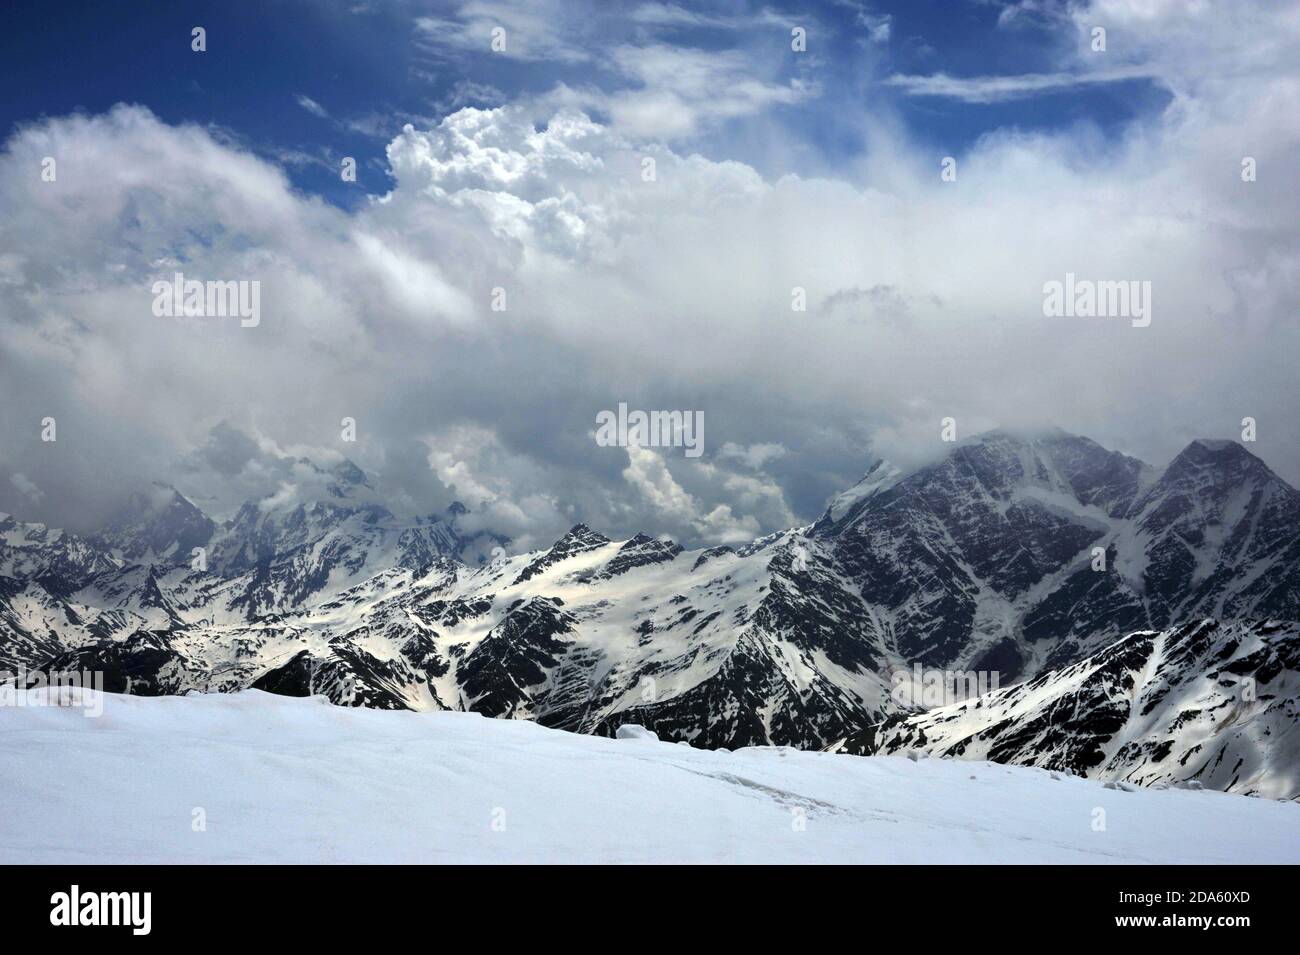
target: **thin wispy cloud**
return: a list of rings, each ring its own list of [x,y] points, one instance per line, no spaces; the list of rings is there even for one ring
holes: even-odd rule
[[[312,114],[323,119],[330,119],[330,114],[327,109],[314,99],[302,93],[296,95],[296,101],[300,107]]]
[[[899,89],[908,95],[947,98],[975,104],[1005,102],[1050,93],[1055,93],[1086,86],[1153,78],[1152,71],[1140,66],[1084,73],[1060,73],[995,76],[955,77],[940,72],[928,75],[893,75],[884,80],[885,85]]]

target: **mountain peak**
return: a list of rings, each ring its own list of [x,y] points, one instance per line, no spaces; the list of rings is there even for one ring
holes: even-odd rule
[[[195,505],[170,484],[154,481],[147,492],[133,493],[122,511],[100,532],[93,539],[99,544],[130,560],[162,559],[170,561],[185,561],[193,547],[207,544],[215,530],[216,524]]]
[[[581,522],[576,524],[557,541],[554,547],[570,542],[576,542],[592,544],[605,544],[610,542],[610,538],[591,529],[587,524]]]
[[[1229,458],[1239,458],[1243,457],[1256,458],[1243,445],[1236,441],[1229,439],[1220,439],[1198,438],[1191,441],[1180,455],[1185,454],[1191,454],[1215,456],[1225,456]]]
[[[1252,473],[1271,478],[1275,477],[1266,464],[1237,441],[1229,440],[1199,438],[1193,440],[1175,457],[1166,470],[1166,479],[1174,479],[1206,471],[1220,473],[1226,478],[1236,479]]]
[[[347,496],[352,489],[359,487],[373,489],[365,472],[347,457],[329,469],[329,474],[336,480],[329,488],[330,492],[340,497]]]
[[[978,433],[968,440],[972,442],[980,442],[986,440],[1008,440],[1020,442],[1049,439],[1055,440],[1064,439],[1090,440],[1056,426],[1027,427],[1003,425]]]
[[[584,523],[577,523],[547,551],[543,553],[524,568],[516,579],[515,584],[522,583],[551,567],[569,558],[598,548],[610,543],[610,539],[592,530]]]
[[[834,496],[830,502],[827,513],[831,521],[839,521],[859,502],[870,497],[902,477],[904,473],[901,469],[883,458],[874,463],[866,473],[856,484]]]

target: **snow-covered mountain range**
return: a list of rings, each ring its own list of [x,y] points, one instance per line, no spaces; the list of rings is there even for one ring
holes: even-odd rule
[[[1230,663],[1242,677],[1255,660],[1281,661],[1254,675],[1261,694],[1285,700],[1237,735],[1241,769],[1201,773],[1206,786],[1295,795],[1295,745],[1279,743],[1295,726],[1296,629],[1267,622],[1300,620],[1300,495],[1236,442],[1194,441],[1162,471],[1064,431],[1030,437],[997,430],[956,447],[938,463],[906,472],[880,461],[815,522],[737,546],[692,550],[645,535],[618,542],[579,524],[548,549],[478,562],[500,539],[457,532],[459,511],[403,523],[376,502],[364,474],[348,463],[334,470],[327,497],[307,505],[255,500],[219,525],[173,488],[155,488],[103,531],[87,538],[0,517],[0,667],[102,670],[108,690],[150,695],[252,687],[383,708],[467,710],[604,736],[628,722],[652,726],[661,737],[713,748],[773,743],[820,750],[918,708],[898,698],[898,675],[916,667],[995,673],[1004,694],[1067,695],[1113,723],[1118,689],[1090,687],[1110,654],[1146,652],[1141,675],[1114,679],[1155,695],[1176,670],[1178,684],[1144,725],[1099,743],[1106,771],[1142,782],[1169,778],[1155,757],[1171,739],[1170,761],[1203,739],[1201,684]],[[1199,620],[1213,619],[1259,652],[1227,659],[1187,648]],[[988,744],[991,758],[1040,763],[1070,747],[1053,731],[1020,746]],[[1037,723],[1017,696],[999,696],[1004,721]],[[1061,768],[1092,769],[1078,753],[1061,757]]]

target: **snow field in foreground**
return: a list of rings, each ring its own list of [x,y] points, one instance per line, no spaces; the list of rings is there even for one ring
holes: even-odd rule
[[[0,863],[335,862],[1262,863],[1300,863],[1300,805],[1202,791],[1105,789],[1102,784],[1038,770],[977,762],[836,755],[769,747],[709,752],[647,738],[609,739],[569,734],[533,724],[454,712],[420,713],[354,709],[251,691],[225,695],[147,698],[102,694],[103,716],[89,719],[78,706],[50,706],[52,690],[34,690],[0,708]],[[81,702],[94,691],[64,689],[65,702]]]

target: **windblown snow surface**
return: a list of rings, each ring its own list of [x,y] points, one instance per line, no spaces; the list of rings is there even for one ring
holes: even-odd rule
[[[1060,773],[979,762],[821,753],[766,746],[734,750],[699,750],[629,730],[616,739],[568,733],[520,720],[496,720],[469,713],[388,711],[332,706],[321,697],[289,698],[258,692],[141,698],[64,688],[10,692],[0,709],[0,863],[595,862],[1080,863],[1300,863],[1300,805],[1207,791],[1114,788]]]

